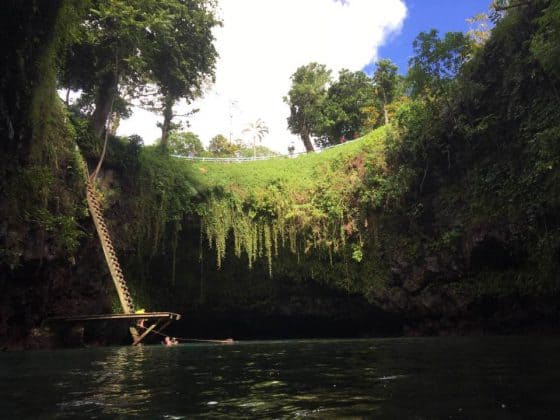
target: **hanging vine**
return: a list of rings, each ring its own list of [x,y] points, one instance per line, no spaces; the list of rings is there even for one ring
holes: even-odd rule
[[[281,248],[288,248],[293,254],[308,253],[312,250],[325,250],[331,262],[333,254],[342,253],[348,242],[352,243],[352,254],[357,262],[362,259],[362,243],[360,230],[368,228],[364,216],[355,204],[365,189],[364,182],[366,171],[363,166],[368,162],[372,171],[380,172],[385,168],[377,153],[364,150],[373,143],[381,144],[380,138],[376,137],[364,143],[362,149],[346,155],[334,154],[331,158],[323,159],[319,166],[312,162],[306,162],[312,168],[305,174],[309,182],[303,183],[296,172],[291,176],[273,179],[269,182],[263,182],[267,175],[260,172],[257,185],[247,176],[246,187],[241,187],[237,173],[234,183],[227,185],[227,177],[237,168],[229,166],[225,169],[217,163],[210,168],[206,166],[199,173],[207,174],[212,170],[220,170],[221,179],[224,184],[222,188],[210,190],[201,212],[202,228],[210,248],[214,249],[218,267],[222,267],[229,238],[233,243],[233,253],[238,258],[245,253],[250,269],[260,257],[266,259],[270,277],[273,273],[273,260]],[[260,167],[264,171],[271,169]]]

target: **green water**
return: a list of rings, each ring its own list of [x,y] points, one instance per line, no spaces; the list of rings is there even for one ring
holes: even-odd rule
[[[175,347],[154,346],[1,353],[0,358],[0,419],[39,418],[128,418],[175,419],[199,417],[282,418],[308,417],[317,418],[333,417],[415,419],[449,418],[458,419],[521,419],[560,418],[560,339],[527,337],[495,338],[448,338],[243,342],[233,345],[182,345]]]

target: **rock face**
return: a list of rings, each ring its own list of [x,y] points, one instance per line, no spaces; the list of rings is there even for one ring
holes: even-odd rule
[[[377,289],[371,299],[380,309],[402,316],[404,320],[403,330],[405,334],[420,335],[478,333],[506,333],[556,330],[560,316],[560,305],[554,294],[533,297],[521,295],[513,285],[515,277],[528,259],[519,240],[519,228],[512,226],[497,226],[488,223],[477,227],[464,235],[457,248],[458,252],[454,254],[448,252],[432,253],[414,262],[408,261],[402,254],[395,259],[391,271],[393,276],[389,287]],[[511,283],[511,289],[503,283]],[[492,283],[496,278],[499,283]]]
[[[0,346],[34,348],[58,345],[57,338],[44,328],[44,321],[49,317],[87,314],[110,313],[112,291],[108,288],[111,284],[108,279],[102,256],[95,242],[87,241],[80,251],[74,264],[68,261],[54,258],[49,261],[37,259],[24,259],[22,266],[16,269],[3,271],[0,276]]]
[[[495,276],[518,272],[527,259],[519,243],[519,231],[486,223],[464,233],[454,251],[427,249],[419,256],[414,257],[401,250],[393,254],[385,287],[373,288],[366,299],[359,291],[350,293],[342,287],[307,278],[298,279],[290,272],[269,279],[265,266],[248,271],[244,261],[228,257],[222,270],[217,270],[210,259],[203,268],[198,258],[198,231],[185,233],[181,247],[193,251],[184,253],[186,259],[178,260],[176,285],[159,282],[142,283],[134,275],[134,257],[122,258],[129,263],[125,269],[133,290],[149,287],[143,292],[154,298],[148,309],[176,311],[183,314],[183,321],[170,327],[170,334],[182,337],[256,339],[314,337],[353,337],[399,335],[428,335],[486,333],[520,333],[534,331],[552,331],[557,328],[560,311],[553,294],[537,299],[508,292],[503,283],[498,284],[497,289],[486,292],[479,288]],[[74,263],[36,252],[28,254],[23,265],[17,269],[0,273],[0,346],[36,348],[59,344],[53,336],[40,327],[45,318],[60,315],[72,315],[111,312],[112,286],[96,236],[84,240]],[[152,274],[170,269],[169,259],[165,255],[153,258],[150,264]],[[67,333],[66,344],[80,345],[84,336],[78,331]],[[104,342],[100,336],[88,336],[89,342]],[[118,221],[112,220],[117,236],[124,237],[118,228]],[[278,260],[287,267],[295,260]]]

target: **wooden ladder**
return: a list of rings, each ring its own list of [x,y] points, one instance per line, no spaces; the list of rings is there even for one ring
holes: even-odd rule
[[[94,179],[90,178],[87,183],[87,199],[88,207],[93,219],[96,230],[100,240],[105,258],[119,298],[122,309],[125,314],[134,314],[134,306],[132,297],[126,283],[120,264],[116,255],[108,229],[103,216],[102,209]],[[137,329],[131,325],[130,331],[134,343],[138,340],[139,336]]]

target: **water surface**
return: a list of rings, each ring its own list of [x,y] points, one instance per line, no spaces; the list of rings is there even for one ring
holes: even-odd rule
[[[493,418],[506,419],[560,418],[560,339],[527,337],[487,338],[448,338],[243,342],[233,345],[181,345],[170,349],[163,346],[128,347],[4,353],[0,355],[0,418],[130,418],[175,419],[202,417],[266,418],[329,417],[424,419],[440,418],[465,419]]]

